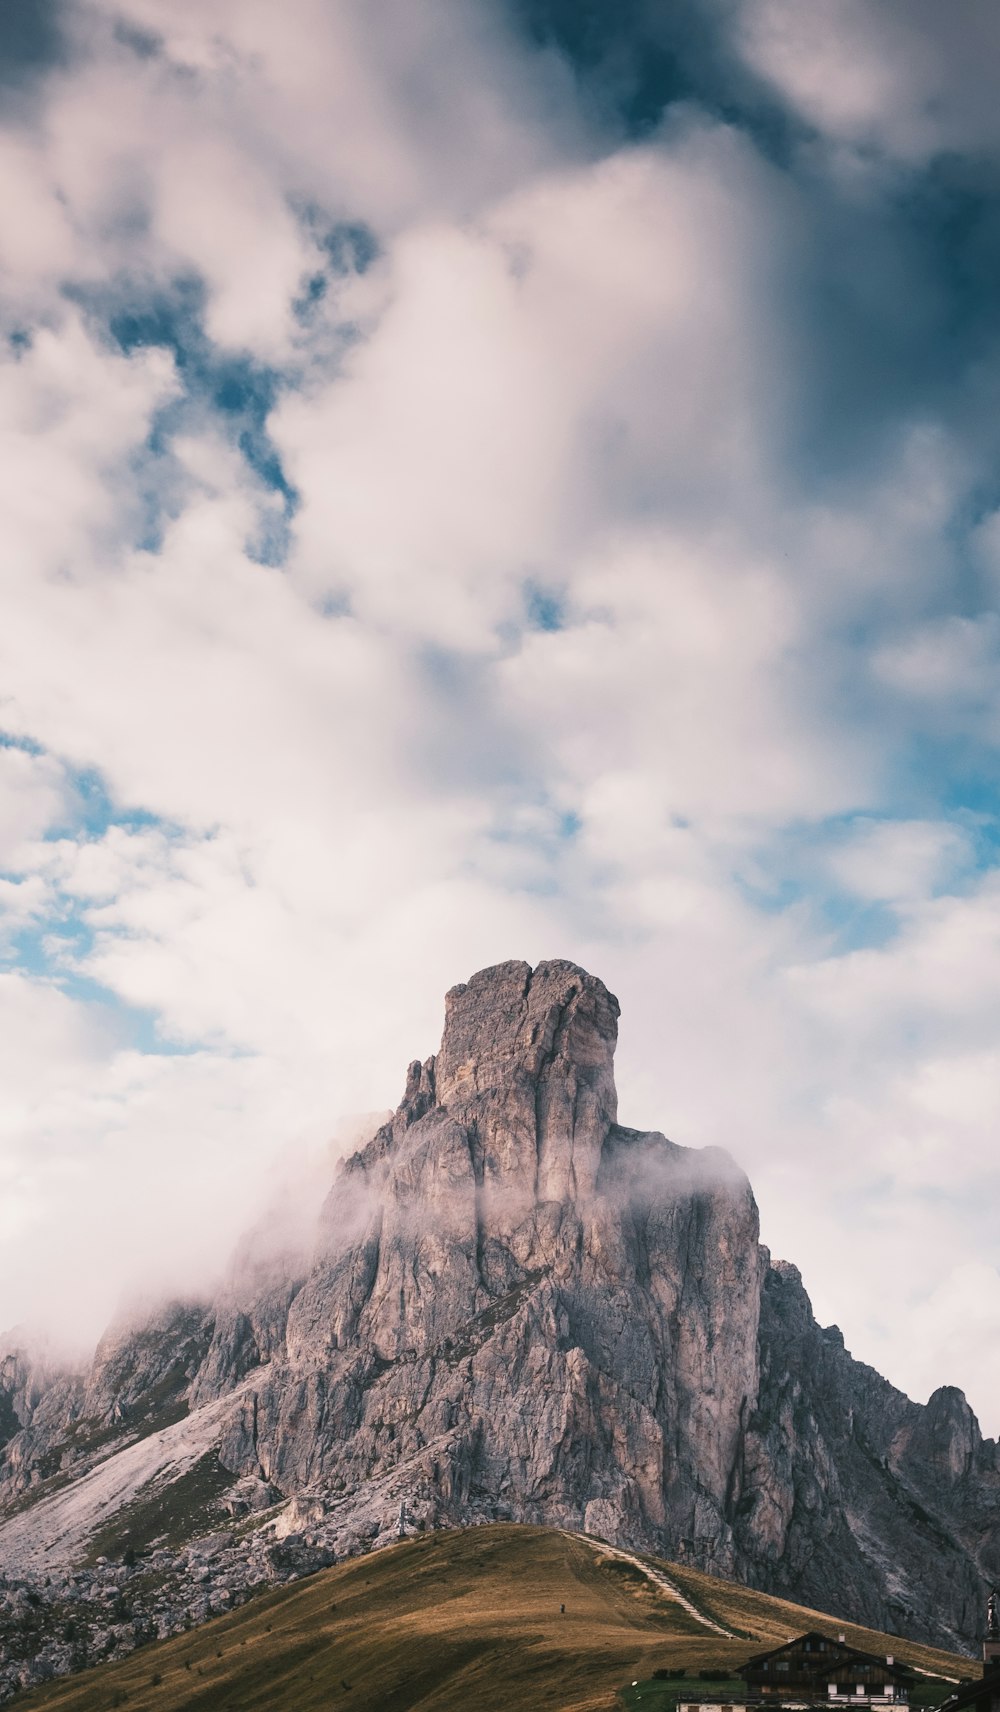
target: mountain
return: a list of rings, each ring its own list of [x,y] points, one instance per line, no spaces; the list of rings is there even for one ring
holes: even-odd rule
[[[193,1631],[31,1695],[26,1704],[40,1712],[100,1712],[121,1705],[133,1712],[205,1712],[238,1707],[244,1712],[330,1712],[330,1707],[429,1712],[511,1712],[511,1708],[557,1707],[559,1712],[603,1712],[637,1699],[644,1712],[666,1712],[678,1696],[705,1692],[698,1670],[737,1672],[748,1655],[809,1629],[845,1634],[850,1644],[879,1654],[889,1651],[921,1673],[914,1706],[936,1705],[944,1698],[966,1661],[851,1626],[756,1592],[654,1560],[627,1559],[582,1536],[507,1524],[435,1533],[338,1566]],[[688,1680],[655,1681],[656,1670],[686,1671]]]
[[[751,1185],[723,1151],[689,1149],[618,1124],[613,1065],[619,1005],[602,983],[571,963],[506,963],[481,972],[449,993],[439,1054],[410,1068],[398,1111],[338,1172],[305,1259],[261,1232],[245,1241],[216,1303],[171,1305],[146,1322],[109,1333],[86,1374],[51,1373],[11,1347],[0,1361],[0,1572],[55,1609],[74,1572],[87,1576],[82,1603],[117,1620],[74,1624],[74,1663],[198,1619],[271,1580],[292,1577],[408,1531],[503,1519],[585,1531],[814,1604],[877,1627],[959,1647],[977,1635],[984,1585],[1000,1577],[1000,1459],[959,1392],[945,1387],[919,1407],[847,1353],[838,1329],[817,1326],[798,1272],[761,1248]],[[125,1599],[118,1560],[127,1551],[155,1570],[155,1596]],[[0,1608],[0,1686],[35,1669],[12,1654]],[[44,1639],[41,1669],[67,1669],[66,1648]]]

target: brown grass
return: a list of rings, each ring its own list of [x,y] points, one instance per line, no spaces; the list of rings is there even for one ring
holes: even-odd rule
[[[738,1664],[750,1653],[809,1627],[846,1632],[853,1642],[949,1675],[972,1674],[967,1661],[848,1625],[800,1607],[675,1566],[667,1566],[698,1608],[752,1637],[750,1641],[721,1641],[627,1567],[602,1558],[584,1538],[537,1528],[502,1525],[431,1535],[352,1561],[270,1594],[177,1638],[142,1649],[129,1658],[41,1688],[17,1701],[18,1707],[60,1712],[234,1712],[329,1712],[335,1708],[408,1712],[609,1712],[623,1683],[650,1677],[656,1667]]]

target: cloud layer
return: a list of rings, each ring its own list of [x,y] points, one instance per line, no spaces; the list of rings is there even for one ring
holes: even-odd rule
[[[997,1429],[1000,1292],[993,1230],[1000,985],[997,823],[1000,340],[994,296],[999,135],[986,74],[995,27],[973,3],[953,7],[845,0],[807,17],[793,3],[588,8],[589,33],[546,4],[319,4],[81,0],[37,15],[0,110],[3,611],[0,633],[0,1229],[0,1321],[40,1320],[59,1341],[91,1336],[125,1292],[203,1284],[280,1171],[326,1161],[350,1115],[394,1103],[404,1062],[435,1049],[444,989],[491,960],[569,955],[603,976],[622,999],[621,1113],[692,1145],[725,1145],[751,1173],[771,1245],[802,1264],[822,1317],[840,1322],[854,1351],[917,1395],[954,1381]]]

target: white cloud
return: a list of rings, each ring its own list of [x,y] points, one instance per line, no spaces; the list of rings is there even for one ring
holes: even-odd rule
[[[945,11],[932,0],[837,0],[820,8],[805,8],[790,0],[756,0],[739,8],[735,41],[752,67],[770,81],[798,114],[833,140],[862,151],[875,149],[910,167],[946,150],[995,151],[1000,138],[990,70],[1000,41],[1000,24],[993,10],[970,0],[959,0]]]
[[[66,314],[58,326],[42,326],[33,333],[29,350],[6,352],[0,368],[0,500],[5,520],[5,585],[11,592],[18,583],[54,573],[60,577],[91,563],[88,547],[105,532],[112,534],[121,527],[120,510],[128,511],[132,493],[118,480],[123,460],[139,455],[155,409],[171,395],[175,384],[172,362],[159,350],[126,357],[99,348],[87,334],[78,315]],[[0,718],[4,718],[9,688],[0,688]]]
[[[71,793],[62,769],[50,758],[10,745],[0,747],[0,870],[16,863],[24,841],[36,838],[70,812]]]
[[[36,204],[8,203],[9,317],[31,313],[32,343],[4,358],[0,492],[6,520],[0,722],[43,752],[0,748],[0,826],[8,936],[33,928],[37,963],[4,976],[0,1320],[32,1312],[92,1330],[123,1287],[205,1281],[254,1207],[269,1164],[290,1144],[320,1154],[340,1114],[394,1101],[407,1059],[435,1049],[444,988],[504,956],[577,956],[623,998],[622,1117],[727,1148],[752,1170],[772,1234],[858,1348],[906,1383],[958,1379],[996,1417],[1000,1393],[947,1321],[993,1288],[959,1240],[993,1171],[993,1050],[999,1023],[997,882],[968,875],[971,841],[951,819],[886,803],[895,745],[920,705],[992,707],[993,619],[936,613],[955,549],[948,529],[979,472],[952,423],[901,415],[872,466],[803,493],[792,464],[803,412],[791,291],[801,272],[806,203],[745,136],[687,110],[649,142],[598,159],[571,112],[569,79],[551,56],[529,56],[473,5],[296,6],[133,0],[114,12],[162,37],[164,51],[141,60],[111,38],[110,11],[89,10],[89,56],[51,77],[32,133],[4,135],[0,167]],[[141,305],[180,273],[201,279],[214,354],[287,365],[287,388],[266,424],[298,496],[286,566],[262,566],[247,552],[274,500],[201,396],[167,426],[158,415],[188,378],[159,350],[124,356],[61,291],[66,279]],[[831,137],[916,159],[948,126],[911,110],[932,72],[917,50],[889,62],[899,14],[878,25],[859,4],[832,25],[768,6],[748,52]],[[294,309],[324,224],[369,221],[384,251],[366,277],[333,283],[306,326]],[[846,947],[802,885],[802,846],[823,882],[896,907],[899,925],[881,946]],[[71,770],[100,772],[111,823],[85,825]],[[929,1299],[919,1242],[963,1253]],[[183,1052],[140,1051],[133,1007]],[[553,629],[529,629],[529,588],[549,594]],[[843,1266],[844,1234],[861,1218],[878,1233]],[[834,1160],[837,1192],[817,1208],[812,1179]],[[165,502],[150,546],[139,490]],[[919,1198],[949,1195],[931,1227]],[[865,49],[849,82],[852,30]]]
[[[932,891],[953,881],[974,861],[969,838],[962,829],[945,823],[920,821],[886,822],[861,821],[852,828],[851,836],[829,854],[829,867],[836,881],[860,897],[876,901],[902,902],[925,897]]]
[[[767,309],[773,247],[787,218],[775,185],[744,143],[722,128],[684,126],[669,147],[640,149],[533,181],[470,229],[423,223],[402,236],[391,254],[387,308],[370,336],[346,358],[344,373],[288,399],[274,416],[273,433],[302,501],[292,568],[309,590],[348,594],[360,616],[461,646],[482,648],[498,622],[516,616],[520,585],[531,572],[565,574],[565,562],[617,513],[679,507],[704,519],[706,490],[739,491],[767,475],[767,438],[759,435],[761,408],[781,409],[761,348],[780,334]]]
[[[934,707],[934,716],[942,728],[968,726],[971,715],[986,713],[996,719],[997,652],[1000,647],[1000,617],[991,611],[972,618],[957,614],[929,621],[879,647],[873,658],[873,670],[886,684]]]
[[[32,301],[34,293],[49,286],[53,278],[71,268],[78,254],[71,220],[50,174],[52,170],[42,151],[26,138],[9,131],[0,136],[0,192],[7,215],[0,238],[0,257],[8,287],[14,286],[22,307],[37,312],[37,301]]]
[[[662,531],[616,542],[577,572],[573,585],[578,623],[558,632],[536,633],[503,668],[504,692],[527,726],[544,730],[598,840],[614,841],[613,823],[602,833],[599,819],[610,781],[623,774],[637,779],[637,793],[665,821],[679,815],[738,838],[734,823],[762,826],[798,815],[820,816],[841,810],[865,789],[863,760],[842,735],[829,733],[809,711],[809,690],[800,677],[801,618],[791,588],[771,565],[752,561],[726,537],[679,537]]]

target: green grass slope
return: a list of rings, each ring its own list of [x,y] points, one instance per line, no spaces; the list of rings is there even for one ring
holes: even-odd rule
[[[346,1563],[273,1593],[172,1640],[144,1648],[127,1659],[46,1686],[16,1700],[18,1708],[64,1712],[330,1712],[334,1709],[383,1712],[607,1712],[625,1687],[627,1704],[666,1705],[676,1698],[676,1685],[651,1684],[654,1669],[737,1667],[749,1654],[809,1628],[846,1633],[851,1642],[875,1652],[890,1652],[926,1671],[952,1678],[979,1673],[967,1660],[850,1625],[801,1607],[673,1565],[662,1565],[699,1613],[740,1633],[741,1639],[723,1640],[646,1580],[634,1566],[601,1556],[595,1541],[555,1531],[510,1524],[428,1535]]]

